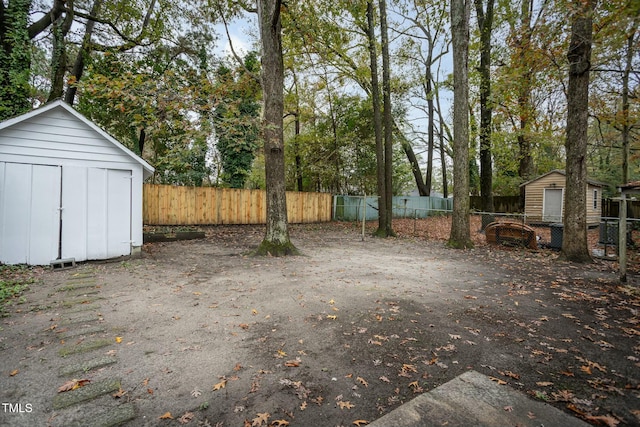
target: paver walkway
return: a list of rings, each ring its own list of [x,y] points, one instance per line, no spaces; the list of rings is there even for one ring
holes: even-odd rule
[[[115,337],[116,331],[107,329],[101,310],[101,286],[97,281],[95,272],[89,266],[72,271],[60,272],[62,279],[49,293],[46,310],[54,313],[50,327],[42,331],[34,331],[38,338],[51,343],[52,347],[42,347],[41,363],[48,359],[57,359],[53,364],[61,368],[37,373],[36,381],[40,380],[43,387],[51,389],[50,398],[42,402],[25,404],[31,400],[18,383],[7,385],[15,387],[12,391],[21,403],[20,408],[12,407],[0,412],[0,426],[28,426],[45,425],[53,427],[62,426],[79,426],[108,427],[118,425],[135,417],[135,406],[124,399],[115,399],[114,395],[121,391],[121,379],[111,376],[108,370],[100,372],[102,368],[118,363],[115,348],[117,344]],[[50,384],[66,385],[74,381],[91,378],[79,387],[61,393]]]
[[[58,335],[59,342],[63,343],[58,351],[58,356],[68,359],[58,373],[61,380],[67,381],[80,378],[97,369],[117,363],[117,356],[105,355],[106,347],[114,345],[115,340],[102,325],[100,286],[96,282],[94,271],[88,270],[73,275],[55,290],[66,294],[61,304],[66,308],[59,320],[59,326],[67,331]],[[121,404],[111,396],[121,390],[121,379],[108,377],[69,391],[59,393],[53,398],[52,405],[57,414],[57,418],[61,425],[95,426],[106,427],[117,425],[135,417],[134,406],[130,403]]]

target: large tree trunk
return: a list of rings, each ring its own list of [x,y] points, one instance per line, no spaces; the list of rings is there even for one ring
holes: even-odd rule
[[[453,124],[454,142],[453,147],[454,201],[451,232],[448,245],[454,248],[468,248],[473,246],[470,236],[469,212],[470,208],[469,187],[469,120],[468,55],[469,33],[470,0],[451,0],[451,18],[453,57],[454,91]]]
[[[384,140],[384,161],[385,183],[384,202],[387,213],[384,226],[384,230],[378,230],[377,235],[385,237],[395,236],[392,226],[393,208],[393,183],[392,179],[393,175],[393,166],[392,162],[393,152],[393,121],[391,107],[390,57],[387,24],[386,0],[380,0],[379,4],[380,10],[381,43],[382,51],[383,73],[383,106]]]
[[[74,19],[73,8],[73,0],[68,0],[69,6],[68,10],[64,17],[61,17],[53,23],[53,32],[51,68],[52,69],[51,86],[47,103],[62,97],[63,93],[68,60],[66,42],[66,38]]]
[[[81,79],[84,71],[85,59],[91,54],[91,39],[95,26],[95,21],[91,19],[88,19],[85,25],[85,32],[82,43],[78,51],[70,74],[73,81],[73,83],[69,85],[65,93],[65,101],[71,105],[73,105],[77,91],[77,84]],[[103,0],[94,0],[90,14],[91,16],[96,17],[99,15]]]
[[[587,173],[586,165],[588,130],[588,102],[589,80],[592,38],[592,15],[596,0],[575,0],[572,6],[573,16],[571,16],[571,38],[567,57],[569,62],[568,103],[566,145],[566,191],[564,205],[564,230],[562,251],[564,256],[567,260],[578,262],[588,262],[592,260],[589,253],[587,243],[586,205]]]
[[[482,200],[482,210],[486,212],[494,212],[492,184],[492,152],[491,135],[492,131],[491,126],[492,122],[491,87],[491,78],[490,74],[491,60],[491,38],[493,19],[494,0],[487,0],[486,13],[483,8],[482,0],[475,0],[476,9],[479,29],[481,31],[480,76],[480,176],[480,192]]]
[[[518,174],[522,181],[530,180],[534,173],[535,166],[531,152],[532,148],[530,133],[530,126],[533,116],[533,108],[531,104],[532,83],[533,79],[531,45],[532,31],[531,24],[533,9],[533,0],[523,0],[520,6],[519,19],[520,17],[519,27],[512,26],[513,45],[512,66],[517,75],[515,84],[517,95],[518,121],[519,129],[517,134],[518,150]],[[524,188],[521,188],[523,194]]]
[[[265,170],[266,180],[266,201],[267,213],[265,237],[257,251],[257,254],[277,256],[295,254],[297,250],[290,241],[288,226],[285,185],[284,150],[283,120],[284,106],[284,78],[281,33],[281,0],[259,0],[257,5],[262,49],[262,81],[264,102],[262,128],[264,143]]]
[[[375,37],[374,16],[373,2],[370,0],[367,3],[367,32],[371,74],[371,95],[373,107],[373,118],[376,152],[376,170],[378,201],[378,230],[383,230],[386,223],[386,217],[387,213],[384,201],[385,188],[384,159],[384,149],[382,131],[382,117],[380,109],[380,92],[378,78],[377,53]]]
[[[630,139],[630,132],[631,128],[629,118],[629,78],[633,68],[634,42],[638,18],[636,18],[630,32],[627,36],[627,48],[625,66],[622,79],[623,86],[622,91],[622,155],[623,159],[622,170],[622,184],[626,184],[629,180],[629,175]]]
[[[433,171],[433,157],[435,131],[434,126],[434,113],[435,115],[434,107],[432,81],[433,79],[430,67],[431,67],[431,62],[432,44],[430,44],[428,63],[425,74],[425,93],[427,101],[428,113],[428,136],[427,159],[427,168],[425,178],[425,186],[426,190],[424,195],[421,191],[419,195],[430,196],[432,187]]]

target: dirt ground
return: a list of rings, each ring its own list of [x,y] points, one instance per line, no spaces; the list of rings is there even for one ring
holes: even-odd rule
[[[409,400],[472,369],[596,425],[640,425],[640,293],[637,276],[631,275],[628,283],[620,285],[613,261],[597,261],[588,267],[557,261],[557,252],[487,247],[479,240],[475,250],[447,250],[441,236],[419,231],[411,221],[398,224],[400,237],[392,239],[361,238],[359,225],[339,223],[291,226],[291,239],[304,255],[284,258],[247,256],[263,237],[263,226],[225,226],[206,228],[207,239],[146,244],[141,258],[108,263],[87,263],[65,271],[43,271],[41,284],[30,287],[24,304],[13,307],[10,317],[0,320],[0,401],[30,403],[34,410],[20,417],[0,411],[0,425],[68,425],[70,414],[53,409],[50,402],[66,379],[57,375],[59,366],[73,361],[59,356],[61,323],[60,296],[50,290],[87,271],[96,275],[100,323],[106,329],[97,336],[114,342],[99,352],[117,357],[117,363],[75,376],[95,382],[103,378],[122,378],[122,392],[108,396],[112,404],[134,403],[136,416],[127,426],[342,426],[365,425]]]

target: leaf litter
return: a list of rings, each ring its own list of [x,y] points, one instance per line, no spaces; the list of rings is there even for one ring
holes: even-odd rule
[[[467,252],[463,258],[447,251],[444,263],[412,277],[427,284],[395,285],[402,273],[375,272],[375,263],[360,271],[362,276],[339,277],[348,273],[348,268],[321,273],[334,283],[329,293],[311,279],[291,295],[304,295],[304,305],[296,303],[296,311],[279,313],[257,301],[243,302],[247,310],[232,324],[236,334],[251,345],[252,358],[237,357],[244,368],[225,372],[209,372],[220,379],[210,391],[191,396],[211,401],[210,409],[223,402],[222,389],[232,397],[230,413],[240,400],[246,409],[236,415],[246,417],[250,425],[310,425],[314,412],[326,407],[324,396],[344,395],[333,416],[336,425],[363,425],[397,407],[418,393],[430,390],[471,368],[534,395],[536,391],[546,390],[536,396],[591,423],[605,425],[635,424],[640,412],[626,403],[640,395],[637,381],[625,375],[625,366],[637,369],[640,355],[637,314],[640,310],[639,294],[608,280],[596,280],[592,269],[584,274],[541,253],[479,249]],[[461,281],[449,291],[437,271],[448,274],[450,283],[456,283],[456,272],[469,261],[486,269],[475,284]],[[239,425],[216,417],[211,409],[193,413],[196,417],[177,418],[189,423],[207,416],[212,424]],[[432,289],[447,293],[456,304],[425,297]],[[387,252],[399,253],[410,247],[402,238],[386,247]],[[293,270],[294,265],[275,260],[260,261],[261,272],[282,264]],[[426,250],[414,258],[417,265],[436,256]],[[216,297],[216,313],[223,311],[226,302],[222,293]],[[360,288],[378,296],[376,301],[360,293],[360,299],[354,298]],[[180,284],[184,289],[181,295],[195,296],[188,284]],[[185,323],[189,318],[185,312],[170,313]],[[376,406],[358,404],[365,399],[376,399]],[[226,388],[233,375],[239,376],[238,383]],[[503,280],[496,280],[491,270],[502,272]],[[354,260],[364,253],[360,246],[353,253]],[[308,263],[324,266],[312,256]],[[304,275],[298,272],[295,280],[302,282]],[[298,334],[303,326],[312,333]],[[291,277],[284,268],[284,283]],[[433,252],[434,245],[420,241]],[[345,374],[351,372],[355,375],[348,381]],[[342,263],[350,263],[349,257],[342,257]],[[502,359],[499,354],[515,356]]]

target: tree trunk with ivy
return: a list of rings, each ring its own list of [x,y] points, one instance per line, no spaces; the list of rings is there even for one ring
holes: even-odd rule
[[[0,1],[0,121],[21,114],[30,110],[32,106],[30,96],[31,48],[31,40],[44,31],[65,12],[65,0],[54,0],[50,10],[38,20],[29,25],[29,15],[31,11],[32,0],[12,0],[8,2]]]
[[[263,108],[262,131],[264,142],[264,148],[267,208],[266,229],[266,235],[256,252],[260,255],[267,255],[278,256],[297,254],[297,250],[290,240],[287,213],[285,183],[283,123],[284,103],[284,79],[281,35],[281,1],[265,0],[258,0],[258,16],[262,48],[262,79],[264,108]]]
[[[0,2],[0,121],[24,113],[31,108],[29,97],[30,87],[29,83],[31,56],[31,46],[28,31],[28,18],[31,5],[31,0],[13,0],[5,7],[4,2]]]

